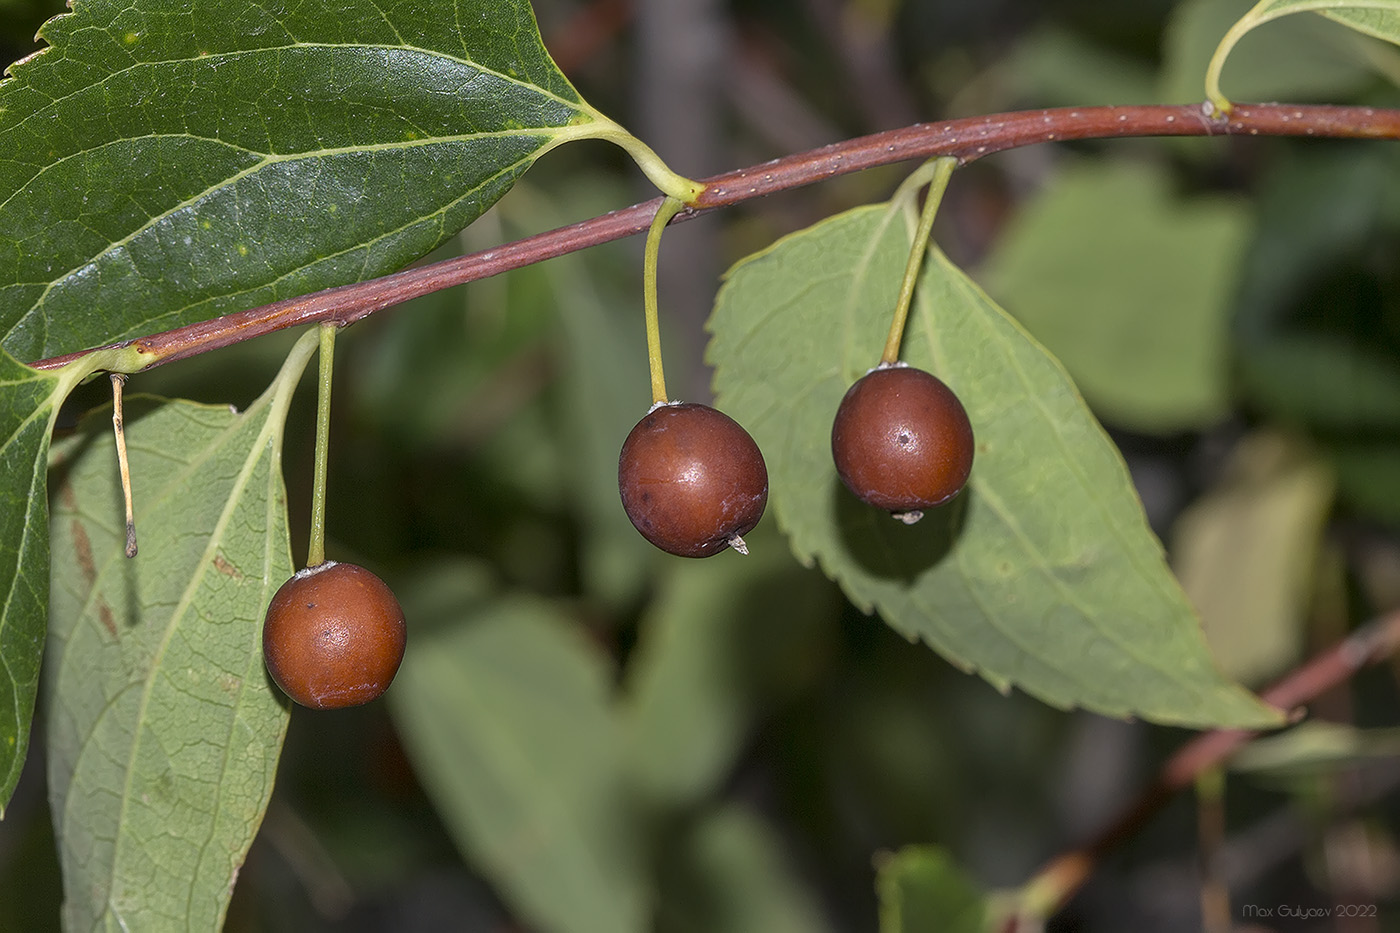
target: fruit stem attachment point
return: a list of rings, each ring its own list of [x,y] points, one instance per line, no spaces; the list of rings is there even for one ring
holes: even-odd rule
[[[915,286],[922,271],[934,220],[951,175],[959,161],[952,157],[938,157],[927,162],[908,178],[896,193],[896,199],[927,184],[928,190],[913,240],[885,347],[880,362],[886,365],[897,363]]]
[[[317,419],[312,498],[312,513],[306,567],[311,568],[325,563],[325,505],[328,464],[331,394],[335,337],[340,325],[334,322],[319,324],[319,355]]]
[[[654,405],[665,404],[668,400],[665,383],[660,343],[658,301],[657,272],[661,234],[666,226],[686,205],[680,200],[668,195],[660,205],[649,229],[645,246],[643,273],[644,305],[651,385]]]
[[[741,555],[747,556],[750,550],[741,535],[734,535],[727,540],[729,547]]]
[[[137,545],[130,471],[124,426],[123,401],[123,389],[127,379],[125,374],[115,372],[110,374],[113,396],[113,423],[120,481],[123,495],[125,514],[125,530],[126,540],[124,553],[127,558],[134,558],[137,554]]]

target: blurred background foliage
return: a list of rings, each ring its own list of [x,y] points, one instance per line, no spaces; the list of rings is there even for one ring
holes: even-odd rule
[[[616,449],[647,403],[638,241],[597,248],[396,308],[346,332],[338,355],[327,552],[374,567],[397,589],[413,623],[409,661],[389,700],[347,713],[294,713],[273,804],[236,889],[229,930],[621,930],[647,923],[675,932],[920,930],[920,891],[945,906],[1024,882],[1045,860],[1100,828],[1186,736],[1169,730],[1051,710],[1019,695],[1002,696],[853,609],[827,581],[790,559],[769,517],[754,535],[755,558],[688,562],[654,553],[629,526],[616,498]],[[938,243],[1064,361],[1121,449],[1225,669],[1256,687],[1400,600],[1400,160],[1394,144],[1302,140],[1137,140],[1034,147],[992,157],[957,173],[936,226]],[[1041,106],[1197,101],[1209,51],[1249,2],[1038,0],[536,0],[545,42],[588,100],[650,142],[675,169],[697,177],[917,120]],[[1215,792],[1179,800],[1110,856],[1051,930],[1400,929],[1396,664],[1371,672],[1315,705],[1322,727],[1259,746]],[[668,372],[675,395],[707,399],[703,325],[723,268],[781,235],[847,207],[888,197],[904,167],[837,180],[689,223],[667,234],[661,285]],[[1400,105],[1398,51],[1309,15],[1273,22],[1242,41],[1223,78],[1232,98]],[[650,197],[637,172],[609,147],[588,144],[555,151],[446,252],[478,249]],[[59,889],[38,745],[0,833],[0,930],[55,929]],[[270,381],[292,338],[277,335],[135,378],[133,390],[245,406]],[[295,554],[304,548],[314,408],[308,383],[287,436]],[[0,0],[0,59],[26,56],[53,0]],[[1374,904],[1374,914],[1350,922],[1250,917],[1245,905],[1327,907]],[[1233,907],[1213,915],[1201,893],[1228,891]],[[74,410],[103,403],[99,386],[74,400]]]

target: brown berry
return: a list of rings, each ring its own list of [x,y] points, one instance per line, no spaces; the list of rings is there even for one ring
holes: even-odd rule
[[[841,402],[832,428],[832,451],[837,471],[845,485],[860,499],[910,522],[918,520],[923,510],[947,501],[962,489],[970,474],[974,452],[974,437],[966,411],[952,390],[929,372],[902,365],[877,367],[852,385]]]
[[[656,547],[682,557],[706,557],[731,546],[742,553],[748,553],[741,536],[756,526],[766,507],[768,484],[766,465],[754,440],[737,422],[712,407],[696,404],[667,404],[654,408],[633,428],[623,445],[619,460],[619,486],[624,509],[639,532]]]
[[[405,650],[406,630],[403,612],[390,588],[376,574],[354,564],[327,562],[298,572],[278,589],[267,609],[263,632],[264,663],[275,682],[295,702],[315,709],[335,709],[363,704],[380,696],[388,687],[398,669]]]

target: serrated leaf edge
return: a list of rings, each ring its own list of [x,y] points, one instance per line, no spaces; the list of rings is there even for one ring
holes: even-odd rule
[[[75,362],[53,374],[26,368],[31,375],[22,380],[4,380],[4,386],[18,386],[32,382],[52,382],[52,388],[48,397],[23,419],[16,431],[0,444],[0,455],[27,429],[42,416],[47,421],[42,441],[37,449],[29,493],[29,502],[38,504],[43,519],[34,526],[41,528],[48,542],[47,460],[50,440],[62,403],[75,386],[95,370],[99,361],[95,358]],[[12,585],[4,595],[3,605],[0,609],[0,627],[11,625],[10,614],[15,594],[22,578],[19,563],[31,545],[32,527],[27,521],[16,551],[16,562]],[[29,723],[21,726],[11,767],[0,779],[0,788],[12,788],[24,766],[30,746],[28,738],[32,728],[32,706]],[[16,723],[24,724],[23,710],[17,705],[14,710]],[[3,819],[8,802],[8,792],[0,802],[0,819]],[[40,571],[47,587],[49,568],[46,564]],[[0,354],[22,366],[7,353],[0,348]],[[9,672],[9,660],[0,659]],[[11,683],[18,683],[12,676]],[[47,597],[44,608],[47,612]]]

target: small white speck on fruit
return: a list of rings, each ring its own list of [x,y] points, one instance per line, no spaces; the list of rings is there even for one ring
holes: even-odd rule
[[[898,512],[892,513],[892,517],[908,525],[914,524],[922,518],[924,513],[920,510],[911,510],[904,512]]]
[[[890,362],[883,361],[866,371],[866,375],[880,370],[902,368],[907,368],[911,365],[902,360],[898,360]]]
[[[676,400],[670,400],[666,401],[655,402],[648,408],[647,415],[663,407],[674,407],[684,404],[682,401]]]

